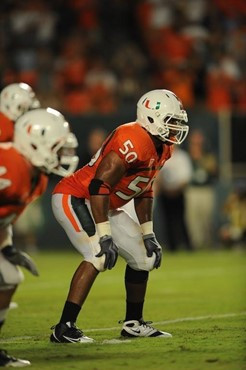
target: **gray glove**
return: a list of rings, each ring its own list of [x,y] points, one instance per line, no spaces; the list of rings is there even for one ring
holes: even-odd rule
[[[35,276],[39,276],[39,272],[38,271],[35,263],[34,262],[29,255],[25,253],[21,251],[20,251],[13,246],[5,246],[1,251],[6,259],[10,262],[15,265],[18,265],[25,268]]]
[[[105,253],[105,259],[104,268],[107,269],[111,270],[115,265],[117,261],[118,255],[118,248],[114,242],[111,236],[107,235],[105,235],[99,239],[99,243],[101,248],[101,250],[96,256],[96,257],[100,257],[104,255]]]
[[[151,258],[154,252],[156,255],[154,266],[156,269],[160,267],[162,258],[162,249],[156,238],[154,233],[150,233],[152,234],[145,235],[144,234],[143,239],[147,252],[147,256]]]

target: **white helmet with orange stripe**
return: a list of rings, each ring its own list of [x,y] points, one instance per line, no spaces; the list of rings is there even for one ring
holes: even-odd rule
[[[151,135],[156,136],[162,141],[177,144],[181,144],[185,139],[189,131],[189,127],[186,123],[188,122],[187,114],[183,107],[179,98],[172,92],[168,90],[152,90],[143,95],[139,100],[137,104],[137,122],[148,131]]]
[[[45,109],[37,109],[29,111],[22,115],[16,122],[14,136],[14,146],[35,166],[39,168],[47,174],[52,173],[62,176],[67,176],[74,172],[77,167],[79,158],[75,154],[75,150],[78,145],[75,135],[71,133],[69,125],[61,113],[51,108]]]
[[[0,98],[0,111],[10,119],[10,120],[15,121],[24,113],[31,109],[39,108],[40,104],[32,88],[28,84],[24,83],[14,83],[7,86],[1,91]]]

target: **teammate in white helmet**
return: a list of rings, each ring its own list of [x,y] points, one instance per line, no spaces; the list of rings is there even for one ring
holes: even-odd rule
[[[22,83],[14,83],[7,86],[1,91],[0,96],[0,142],[12,141],[13,137],[14,129],[14,123],[20,116],[26,112],[31,109],[39,108],[40,104],[32,88],[28,84],[20,82]]]
[[[37,108],[29,111],[20,116],[16,121],[15,125],[13,142],[0,143],[0,327],[2,326],[6,318],[9,307],[12,297],[18,286],[23,281],[23,274],[18,266],[24,267],[37,277],[38,271],[34,262],[27,254],[20,251],[14,247],[12,236],[12,226],[23,211],[30,203],[45,192],[48,180],[48,175],[53,173],[62,176],[67,176],[74,172],[78,163],[78,157],[74,154],[77,144],[77,138],[72,134],[68,123],[60,112],[50,108],[45,109]],[[11,366],[15,367],[26,366],[31,363],[25,360],[17,359],[7,355],[5,351],[0,351],[0,366]]]

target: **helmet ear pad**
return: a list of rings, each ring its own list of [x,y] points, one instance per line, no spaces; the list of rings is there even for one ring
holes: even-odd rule
[[[177,144],[181,144],[185,139],[188,133],[189,128],[186,124],[188,121],[187,114],[183,107],[179,98],[172,92],[168,90],[152,90],[143,95],[139,100],[137,104],[137,122],[151,134],[158,137],[161,141],[166,141]]]
[[[61,152],[62,148],[69,147],[71,148],[71,134],[68,122],[65,119],[61,113],[51,108],[45,109],[35,109],[27,112],[20,117],[16,122],[14,136],[14,145],[34,166],[39,168],[44,172],[57,174],[61,176],[66,176],[72,173],[76,169],[78,162],[78,157],[73,154],[69,155],[64,159]],[[77,147],[77,139],[73,136],[72,138],[73,146]],[[66,167],[62,165],[66,163]]]

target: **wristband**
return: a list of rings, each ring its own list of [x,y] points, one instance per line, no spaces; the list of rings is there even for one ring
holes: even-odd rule
[[[99,236],[100,239],[103,236],[107,235],[111,236],[111,229],[109,221],[104,221],[106,222],[103,222],[96,224],[96,229]]]
[[[142,234],[144,235],[153,234],[153,221],[148,221],[140,225],[142,230]]]

